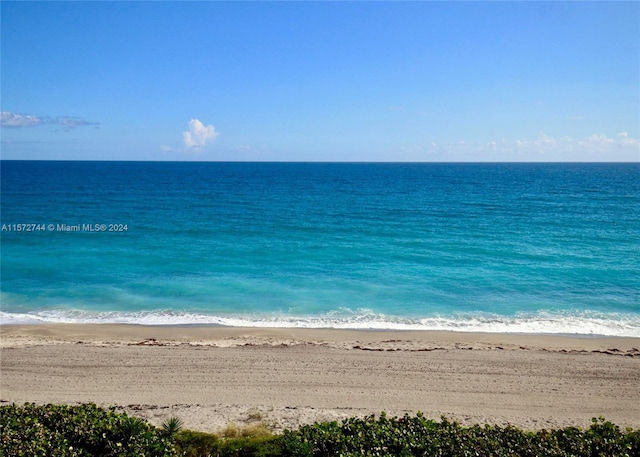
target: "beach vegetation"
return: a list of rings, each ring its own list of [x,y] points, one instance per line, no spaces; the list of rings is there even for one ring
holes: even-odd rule
[[[595,419],[587,430],[572,427],[556,430],[525,431],[513,426],[476,425],[464,426],[443,416],[440,421],[428,420],[420,413],[414,416],[388,417],[383,413],[379,417],[351,418],[340,422],[327,422],[304,426],[297,431],[284,431],[283,455],[303,457],[338,456],[351,457],[356,456],[423,456],[456,457],[478,456],[561,457],[640,457],[640,431],[628,429],[623,431],[616,425],[602,418]]]
[[[0,406],[0,457],[34,457],[38,456],[67,457],[123,456],[172,457],[177,454],[172,440],[146,421],[117,412],[112,408],[101,408],[94,404],[71,405],[39,405],[29,403],[19,406],[15,404]]]
[[[189,430],[183,430],[175,435],[175,445],[179,456],[186,457],[204,457],[217,456],[222,445],[221,439],[215,434]]]
[[[157,428],[142,420],[91,404],[72,406],[27,404],[21,405],[0,405],[0,457],[41,456],[68,457],[88,456],[211,457],[331,457],[380,456],[495,457],[508,456],[531,457],[640,457],[640,430],[623,429],[601,417],[594,419],[588,428],[569,427],[552,430],[525,431],[513,426],[480,425],[464,426],[443,416],[439,421],[428,419],[421,414],[390,417],[385,414],[327,422],[321,422],[276,434],[259,422],[214,434],[186,430],[179,419],[171,418]]]
[[[170,437],[174,437],[183,427],[183,422],[180,418],[176,417],[172,417],[162,422],[164,423],[161,424],[162,431],[164,435]]]
[[[259,422],[254,422],[241,426],[234,423],[229,424],[218,433],[224,438],[235,438],[244,437],[248,438],[255,437],[267,437],[274,434],[264,421],[257,421]]]
[[[250,410],[248,414],[247,421],[252,422],[260,422],[265,420],[265,416],[258,408],[254,408]]]

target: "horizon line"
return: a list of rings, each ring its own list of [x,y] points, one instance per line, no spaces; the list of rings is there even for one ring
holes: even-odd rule
[[[283,164],[287,163],[308,164],[640,164],[640,159],[637,161],[527,161],[529,160],[521,161],[349,161],[313,160],[152,160],[130,159],[12,159],[6,159],[0,158],[0,162],[120,162],[143,163],[244,163]]]

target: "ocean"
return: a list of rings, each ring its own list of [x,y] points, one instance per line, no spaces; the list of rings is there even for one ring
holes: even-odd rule
[[[301,163],[1,161],[1,323],[60,323],[211,324],[228,326],[438,330],[640,337],[640,164]]]

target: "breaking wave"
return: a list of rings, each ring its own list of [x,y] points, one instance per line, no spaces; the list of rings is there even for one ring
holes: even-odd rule
[[[537,334],[553,334],[590,336],[640,337],[640,316],[627,314],[580,311],[573,312],[567,311],[560,312],[540,311],[530,314],[521,313],[513,316],[506,316],[484,313],[471,313],[463,315],[437,316],[414,318],[390,316],[364,309],[356,310],[344,309],[315,316],[299,316],[279,314],[245,315],[215,315],[170,311],[111,312],[91,312],[76,310],[51,310],[28,313],[14,313],[0,312],[0,324],[65,323],[160,325],[204,325],[238,327],[287,328],[322,328],[376,330],[428,330],[470,332]]]

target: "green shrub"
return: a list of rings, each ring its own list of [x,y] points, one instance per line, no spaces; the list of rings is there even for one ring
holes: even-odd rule
[[[73,406],[63,405],[52,405],[38,406],[34,404],[27,404],[20,406],[15,405],[0,406],[0,455],[10,457],[34,457],[38,456],[67,457],[85,456],[89,457],[104,456],[131,456],[168,457],[176,455],[171,441],[163,436],[159,430],[142,420],[118,413],[112,408],[107,410],[91,404]]]
[[[178,432],[175,436],[175,444],[179,454],[185,457],[207,457],[217,455],[222,444],[220,439],[216,436],[212,434],[188,430],[184,430]]]
[[[211,456],[226,457],[274,457],[282,455],[282,437],[274,435],[244,436],[240,436],[232,438],[220,438],[216,435],[205,433],[187,430],[176,433],[175,440],[175,444],[180,456],[189,457],[207,457]]]
[[[319,423],[303,427],[297,431],[284,431],[282,456],[301,457],[361,456],[380,457],[384,456],[493,457],[511,456],[528,457],[640,457],[640,432],[629,430],[623,432],[615,425],[602,419],[594,420],[590,428],[584,431],[573,427],[551,432],[544,430],[537,432],[527,432],[511,426],[503,427],[489,425],[464,427],[443,417],[440,422],[425,419],[419,412],[415,417],[390,418],[383,414],[379,417],[352,418],[339,422]]]
[[[234,438],[224,440],[218,454],[221,457],[276,457],[282,455],[282,439],[280,436],[273,435],[269,436],[253,436]]]
[[[167,437],[172,438],[179,432],[183,429],[183,424],[182,420],[176,417],[172,417],[167,420],[163,421],[161,425],[162,434]]]
[[[597,457],[619,456],[630,457],[640,457],[640,430],[634,431],[628,429],[623,433],[617,425],[607,421],[603,417],[596,419],[592,419],[591,427],[585,431],[572,427],[567,428],[555,431],[553,435],[561,448],[566,451],[568,455],[574,456]]]
[[[268,434],[263,427],[257,432],[250,428],[227,438],[211,434],[181,429],[183,423],[175,418],[166,421],[160,430],[141,420],[90,404],[77,406],[53,405],[39,406],[28,404],[0,407],[0,457],[41,456],[64,457],[88,456],[209,457],[329,457],[380,456],[489,457],[640,457],[640,430],[623,430],[602,418],[595,419],[587,430],[571,427],[556,430],[524,431],[512,426],[503,427],[490,425],[465,427],[444,417],[439,421],[429,420],[419,413],[415,416],[389,417],[383,413],[378,417],[372,416],[308,425],[294,431],[286,430],[280,435]]]

